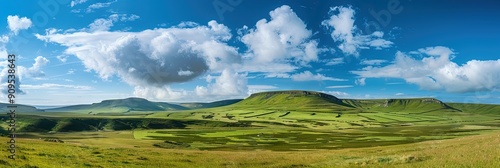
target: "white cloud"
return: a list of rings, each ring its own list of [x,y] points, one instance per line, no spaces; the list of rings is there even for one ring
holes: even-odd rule
[[[171,88],[168,86],[155,87],[151,87],[135,86],[133,94],[138,97],[142,97],[153,100],[166,100],[168,101],[181,100],[185,99],[189,97],[189,93],[187,91],[183,90],[175,90]]]
[[[45,74],[43,70],[42,72],[42,67],[46,65],[49,61],[49,60],[42,56],[38,56],[35,58],[35,62],[31,67],[27,68],[26,68],[22,66],[18,66],[18,72],[23,76],[21,77],[36,78],[40,78],[45,76]]]
[[[95,21],[89,25],[90,32],[101,31],[108,31],[113,25],[113,21],[109,19],[100,18],[100,19],[93,20]]]
[[[352,85],[339,85],[335,86],[329,86],[325,88],[333,89],[346,88],[350,88],[355,86]]]
[[[68,56],[66,55],[60,55],[55,57],[57,58],[57,59],[64,63],[67,61]]]
[[[356,80],[355,79],[355,84],[358,85],[362,86],[366,85],[366,81],[365,83],[366,78],[360,78]]]
[[[254,93],[256,93],[268,91],[274,91],[278,89],[278,87],[271,85],[248,85],[248,95],[250,95]]]
[[[294,74],[290,76],[292,80],[297,81],[327,81],[325,80],[334,81],[346,81],[345,79],[341,79],[337,78],[327,77],[323,75],[318,73],[319,74],[313,74],[309,71],[305,71],[301,73]]]
[[[7,17],[8,27],[16,36],[20,30],[24,30],[27,29],[32,26],[32,22],[29,18],[25,17],[20,17],[16,15],[12,16],[13,15],[10,15]]]
[[[136,15],[118,14],[113,14],[106,18],[101,18],[94,20],[95,21],[88,26],[90,28],[88,29],[90,32],[101,31],[108,31],[114,24],[115,23],[120,21],[123,22],[129,21],[133,21],[140,18],[140,17]],[[54,34],[52,33],[47,33],[50,34]]]
[[[353,71],[351,72],[365,78],[400,78],[405,80],[406,82],[418,85],[421,89],[430,90],[444,90],[450,92],[463,92],[486,91],[500,91],[500,63],[500,59],[496,60],[471,60],[461,66],[450,60],[455,56],[453,51],[446,47],[438,46],[419,49],[418,53],[424,56],[420,61],[402,52],[397,52],[396,57],[393,64],[381,67],[376,67],[368,66],[359,71]]]
[[[396,93],[395,96],[400,96],[404,95],[404,93]]]
[[[68,74],[74,74],[75,72],[75,70],[74,69],[71,69],[69,70],[68,71],[66,74],[70,75]]]
[[[1,36],[0,37],[0,59],[7,59],[8,53],[6,47],[5,49],[5,44],[9,42],[9,37],[7,35],[3,35]]]
[[[0,43],[7,43],[9,41],[9,37],[6,35],[2,35],[0,38]]]
[[[82,4],[88,1],[86,0],[74,0],[70,2],[70,6],[73,7],[79,4]]]
[[[89,86],[79,85],[69,85],[50,83],[43,83],[45,84],[35,85],[21,85],[22,88],[27,90],[31,90],[48,89],[52,89],[50,90],[59,89],[65,89],[82,90],[92,90],[93,88]]]
[[[188,21],[184,21],[177,25],[177,27],[182,28],[195,27],[199,26],[199,24],[195,22]],[[165,27],[166,25],[167,24],[162,24],[163,26],[161,27]]]
[[[342,58],[335,58],[328,60],[327,61],[326,65],[336,65],[345,63],[344,60],[344,58],[340,57]]]
[[[377,59],[371,60],[365,60],[367,59],[361,61],[361,65],[379,65],[383,63],[385,63],[388,61],[386,60],[381,60]]]
[[[216,83],[210,83],[206,88],[210,90],[210,94],[228,94],[241,95],[240,93],[247,93],[246,89],[238,87],[228,88],[222,88],[235,77],[229,71],[233,66],[237,67],[242,62],[237,49],[226,44],[231,37],[230,30],[225,26],[214,21],[210,21],[207,26],[202,26],[183,28],[174,27],[170,28],[162,28],[137,32],[115,32],[105,31],[62,33],[47,33],[43,35],[35,35],[39,39],[48,42],[53,42],[67,47],[64,54],[69,55],[74,55],[82,61],[87,70],[97,72],[102,79],[106,80],[115,75],[119,77],[125,82],[135,88],[135,95],[166,99],[171,100],[178,98],[183,100],[185,93],[195,93],[188,91],[178,91],[169,87],[170,84],[189,81],[207,72],[214,73],[222,72],[222,76],[216,79]],[[238,76],[237,82],[231,84],[245,84],[240,87],[246,87],[246,82],[241,82]],[[211,93],[214,89],[220,91]]]
[[[21,84],[24,79],[28,78],[32,78],[37,79],[45,76],[45,74],[42,70],[43,66],[44,66],[49,62],[46,58],[42,56],[39,56],[35,58],[35,62],[31,67],[27,68],[23,66],[18,65],[17,68],[16,76],[16,80],[14,84],[16,88],[16,93],[19,94],[25,94],[24,90],[22,88]],[[8,71],[9,69],[7,60],[3,60],[0,65],[0,68],[2,68],[0,76],[0,81],[2,89],[2,93],[7,94],[7,76],[9,75]]]
[[[332,95],[338,98],[349,98],[350,94],[346,93],[347,92],[333,91],[318,91],[326,94],[328,94]]]
[[[334,41],[339,42],[338,48],[345,54],[350,55],[359,56],[359,50],[373,48],[378,49],[387,48],[392,46],[393,42],[382,39],[384,32],[378,31],[368,35],[363,35],[361,31],[354,25],[355,20],[354,16],[356,11],[350,7],[344,7],[338,6],[331,8],[330,13],[332,13],[329,19],[322,22],[322,25],[329,28],[333,28],[331,35]]]
[[[179,72],[178,70],[178,75],[181,76],[190,76],[194,74],[194,72],[188,70],[186,71],[180,70]]]
[[[292,72],[298,69],[299,69],[299,67],[285,63],[269,63],[259,64],[254,62],[244,61],[243,59],[243,64],[241,68],[239,68],[240,73],[241,72],[262,72],[270,74],[281,74],[289,72]]]
[[[305,24],[288,5],[284,5],[270,12],[271,20],[262,19],[257,22],[254,29],[249,29],[245,26],[237,32],[242,35],[241,40],[244,44],[248,46],[248,50],[245,56],[245,70],[257,72],[290,72],[297,68],[294,64],[297,64],[301,66],[306,65],[310,62],[318,60],[318,54],[322,51],[317,47],[318,42],[314,40],[311,40],[312,35],[312,31],[307,29]],[[283,68],[271,68],[276,65]],[[263,67],[265,68],[254,68],[254,66]]]
[[[129,16],[125,15],[122,15],[120,19],[122,21],[132,21],[136,20],[140,18],[140,16],[133,14]]]
[[[86,10],[86,13],[89,13],[94,12],[95,9],[98,9],[108,7],[112,4],[118,1],[115,1],[117,0],[113,1],[112,1],[104,3],[96,3],[89,6],[88,7]]]
[[[69,12],[74,13],[79,13],[83,10],[79,9],[73,9]]]
[[[267,78],[290,78],[290,75],[286,73],[268,73],[264,76]]]
[[[277,89],[278,87],[270,85],[248,85],[248,89],[257,90],[270,90]]]
[[[240,98],[248,95],[248,91],[246,74],[240,74],[230,69],[226,69],[222,71],[220,76],[216,77],[213,83],[210,78],[210,83],[206,86],[197,86],[195,90],[196,95],[203,97],[217,97],[221,98],[236,97]]]

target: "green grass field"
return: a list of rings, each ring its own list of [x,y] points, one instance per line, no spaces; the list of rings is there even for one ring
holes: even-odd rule
[[[6,152],[1,153],[0,167],[120,167],[124,168],[133,167],[272,167],[280,168],[287,167],[417,167],[497,167],[500,163],[500,131],[485,131],[479,135],[475,135],[443,140],[435,140],[413,143],[382,146],[333,149],[323,149],[288,151],[256,150],[249,150],[244,148],[228,150],[200,150],[180,148],[163,148],[152,146],[162,141],[152,140],[138,140],[133,138],[133,134],[141,134],[136,132],[126,131],[116,132],[95,132],[73,133],[50,135],[65,139],[64,143],[48,142],[33,137],[49,137],[49,135],[34,135],[30,138],[18,138],[17,160],[9,160]],[[1,137],[3,142],[9,139]],[[163,135],[167,133],[159,132]]]
[[[16,121],[18,126],[17,145],[17,160],[8,160],[6,151],[1,154],[4,158],[0,159],[0,167],[278,167],[282,168],[287,167],[497,167],[500,163],[500,114],[496,105],[456,104],[447,104],[434,99],[368,100],[344,100],[314,92],[289,91],[257,94],[231,105],[208,108],[198,108],[204,105],[187,104],[196,108],[187,110],[133,111],[124,112],[108,111],[103,106],[100,113],[85,113],[88,109],[66,112],[32,112],[18,113]],[[7,135],[7,116],[2,116],[1,134]],[[149,104],[151,109],[159,104]],[[1,137],[3,141],[8,141],[7,137]],[[138,109],[141,104],[134,104]]]

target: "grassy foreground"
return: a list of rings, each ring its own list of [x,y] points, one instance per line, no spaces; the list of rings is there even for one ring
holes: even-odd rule
[[[134,167],[281,167],[390,167],[448,167],[452,168],[463,167],[498,167],[500,163],[500,131],[488,131],[480,135],[476,135],[444,140],[435,140],[409,144],[374,147],[331,150],[297,151],[287,152],[262,150],[252,151],[218,151],[171,149],[164,149],[151,146],[156,141],[140,140],[135,140],[131,138],[133,132],[127,131],[120,132],[82,133],[74,133],[74,136],[85,134],[94,136],[94,138],[69,140],[64,143],[48,142],[38,139],[18,138],[18,159],[12,160],[7,158],[7,152],[1,152],[0,167],[121,167],[125,168]],[[2,137],[0,140],[6,142],[8,138]]]

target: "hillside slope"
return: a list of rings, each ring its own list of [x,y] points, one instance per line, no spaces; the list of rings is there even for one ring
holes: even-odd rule
[[[249,109],[288,110],[293,111],[308,110],[310,111],[325,110],[329,112],[336,110],[341,111],[351,110],[355,110],[355,108],[349,105],[344,103],[339,99],[334,96],[327,94],[319,92],[310,91],[292,90],[287,91],[275,91],[267,92],[255,93],[243,100],[227,107],[234,109]]]
[[[456,112],[460,112],[460,110],[454,108],[444,103],[439,100],[432,98],[413,98],[409,99],[375,99],[367,100],[345,99],[342,101],[345,103],[351,105],[355,107],[360,108],[366,111],[389,112],[428,112],[439,111]]]
[[[500,113],[500,105],[488,104],[479,104],[461,103],[447,103],[448,105],[452,107],[460,110],[464,112],[470,113],[481,114],[494,114],[499,115]]]
[[[44,110],[37,109],[36,107],[31,106],[27,105],[15,104],[13,105],[17,106],[16,110],[16,114],[18,112],[43,112]],[[0,103],[0,112],[2,112],[4,114],[8,112],[9,112],[10,108],[9,110],[8,106],[12,106],[12,104],[4,103]]]
[[[77,112],[96,113],[100,113],[104,112],[108,113],[113,112],[120,112],[143,111],[159,111],[182,110],[187,110],[188,108],[178,105],[161,102],[152,102],[142,98],[128,98],[124,99],[104,100],[99,103],[95,103],[87,105],[76,105],[50,109],[46,109],[46,111],[51,112]]]
[[[241,101],[244,99],[231,99],[229,100],[224,100],[207,103],[200,103],[196,102],[190,103],[182,103],[178,104],[186,108],[193,109],[209,108],[225,106],[230,105]]]
[[[266,109],[270,110],[309,111],[342,112],[413,112],[417,113],[428,112],[459,112],[463,111],[434,98],[422,98],[400,99],[370,99],[366,100],[356,99],[340,99],[334,96],[320,92],[296,90],[290,90],[288,91],[276,91],[256,93],[241,101],[227,107],[233,109],[251,109],[262,110]]]

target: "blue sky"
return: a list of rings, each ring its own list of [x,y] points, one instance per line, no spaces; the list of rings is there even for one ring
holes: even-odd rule
[[[235,98],[244,98],[253,93],[262,91],[299,89],[325,92],[341,98],[391,98],[434,97],[446,102],[492,103],[500,104],[500,35],[499,3],[492,1],[471,1],[465,2],[394,0],[359,1],[354,0],[326,1],[319,0],[303,1],[228,0],[142,1],[111,0],[107,1],[83,0],[42,0],[38,1],[4,1],[0,13],[0,56],[1,82],[6,83],[7,53],[17,55],[18,77],[17,103],[37,105],[59,105],[91,103],[106,99],[141,97],[156,101],[178,102],[195,101],[207,102]],[[3,89],[1,102],[6,102],[5,88]]]

